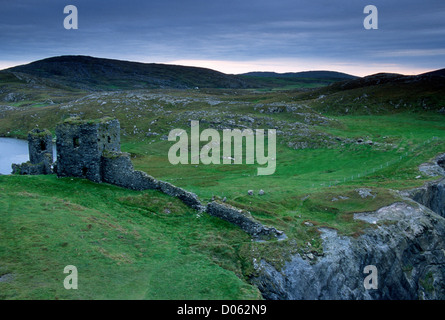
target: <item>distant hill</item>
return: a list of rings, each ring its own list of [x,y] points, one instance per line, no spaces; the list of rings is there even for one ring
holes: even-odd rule
[[[203,68],[151,63],[142,63],[82,56],[59,56],[45,59],[7,69],[4,72],[25,74],[49,80],[53,83],[85,90],[107,90],[157,88],[231,88],[235,89],[255,87],[255,84],[235,75],[229,75],[209,69]]]
[[[343,73],[331,71],[304,71],[306,72],[288,73],[262,72],[252,72],[241,74],[238,76],[255,83],[259,87],[281,89],[294,89],[322,87],[337,82],[341,81],[357,79],[357,77]]]
[[[445,77],[445,68],[443,69],[441,69],[425,73],[421,74],[421,76],[438,76]]]
[[[343,73],[332,71],[304,71],[306,72],[289,73],[261,72],[252,72],[241,74],[241,76],[265,77],[270,78],[307,78],[320,79],[339,80],[337,81],[355,79],[359,77]]]
[[[307,93],[299,97],[299,99],[306,100],[315,99],[312,105],[317,111],[332,114],[345,114],[358,113],[371,114],[407,111],[411,112],[430,111],[437,111],[441,113],[445,113],[445,76],[443,76],[445,69],[443,69],[423,74],[410,76],[390,73],[380,73],[356,79],[338,82],[332,84]]]

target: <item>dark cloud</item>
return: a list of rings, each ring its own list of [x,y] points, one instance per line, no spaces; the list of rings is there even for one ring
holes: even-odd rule
[[[363,8],[370,2],[366,0],[314,0],[310,1],[288,0],[267,1],[263,0],[166,0],[160,1],[126,0],[89,1],[85,0],[22,0],[6,1],[0,0],[0,60],[21,62],[62,54],[80,54],[134,60],[152,61],[156,62],[174,60],[214,60],[237,61],[311,59],[328,63],[366,65],[399,65],[401,69],[429,69],[442,68],[445,55],[445,2],[440,0],[371,1],[379,9],[379,30],[364,30],[363,25]],[[76,5],[79,11],[79,30],[65,30],[63,26],[63,7],[69,4]]]

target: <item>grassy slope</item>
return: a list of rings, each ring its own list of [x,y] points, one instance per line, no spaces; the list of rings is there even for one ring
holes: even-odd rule
[[[207,215],[198,216],[178,201],[154,191],[134,192],[104,184],[97,184],[77,179],[58,179],[54,176],[38,176],[32,177],[0,176],[0,275],[11,274],[14,280],[0,283],[0,299],[248,299],[259,298],[258,291],[241,280],[241,265],[236,257],[241,245],[250,240],[245,234],[236,228]],[[76,265],[79,273],[79,290],[65,290],[63,286],[63,270],[66,265]]]

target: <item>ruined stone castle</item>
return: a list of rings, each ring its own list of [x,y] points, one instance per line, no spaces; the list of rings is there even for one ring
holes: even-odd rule
[[[283,233],[271,227],[264,226],[253,218],[249,213],[230,206],[213,201],[205,207],[195,194],[166,182],[158,180],[144,172],[135,170],[128,153],[121,152],[120,143],[120,125],[118,120],[106,117],[98,120],[82,120],[78,118],[69,118],[56,126],[56,142],[57,160],[53,164],[52,145],[52,134],[47,130],[34,129],[28,135],[30,161],[19,165],[12,164],[13,174],[25,174],[34,175],[55,173],[59,177],[74,177],[85,178],[98,183],[103,182],[134,190],[141,190],[154,189],[179,199],[192,208],[199,211],[203,211],[237,225],[246,232],[257,238],[283,237]]]

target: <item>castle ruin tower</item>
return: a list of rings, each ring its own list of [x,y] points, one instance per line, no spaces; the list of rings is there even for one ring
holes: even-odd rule
[[[38,129],[34,129],[28,133],[28,145],[30,161],[33,164],[38,164],[44,162],[51,164],[53,163],[53,154],[52,133],[45,129],[44,130]]]
[[[101,182],[103,176],[102,163],[101,159],[104,152],[120,152],[120,125],[118,119],[104,118],[96,120],[82,120],[78,118],[69,118],[56,127],[57,169],[57,175],[60,177],[75,177],[86,178],[95,182]]]
[[[51,132],[45,129],[40,129],[36,128],[28,133],[28,143],[29,155],[30,161],[19,165],[17,164],[12,164],[13,174],[31,175],[48,174],[52,174],[53,155],[53,151],[52,136]]]

